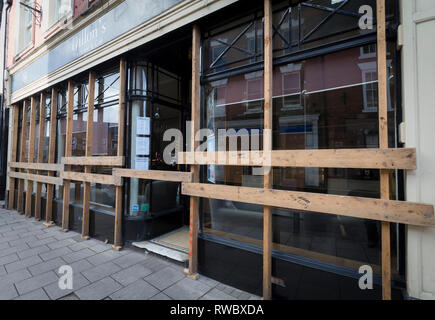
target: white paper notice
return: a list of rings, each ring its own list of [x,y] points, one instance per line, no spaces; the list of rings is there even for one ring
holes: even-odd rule
[[[149,155],[150,149],[150,138],[148,137],[136,137],[136,155]]]
[[[150,135],[150,118],[148,117],[138,117],[137,120],[137,125],[136,134],[139,135]]]
[[[136,156],[135,163],[135,169],[138,170],[149,170],[149,158],[137,157]]]

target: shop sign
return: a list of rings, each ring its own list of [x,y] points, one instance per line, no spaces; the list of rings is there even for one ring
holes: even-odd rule
[[[182,2],[182,0],[166,0],[162,1],[148,0],[126,0],[72,36],[65,40],[49,51],[12,76],[12,93],[30,84],[46,75],[91,52],[95,49],[121,36],[130,30],[142,24],[167,10],[178,3]]]

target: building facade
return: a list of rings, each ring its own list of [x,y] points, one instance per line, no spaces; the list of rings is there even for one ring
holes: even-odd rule
[[[435,149],[431,145],[433,110],[432,101],[435,66],[431,58],[435,48],[430,36],[435,27],[435,4],[430,0],[368,0],[308,1],[176,0],[154,1],[124,0],[29,0],[5,2],[5,69],[3,118],[9,122],[8,139],[4,139],[3,154],[7,155],[8,179],[4,181],[7,207],[54,226],[81,231],[83,238],[94,237],[114,244],[114,250],[130,244],[186,262],[186,270],[193,279],[200,273],[266,298],[285,299],[378,299],[435,298],[434,210],[435,198],[433,191]],[[208,152],[230,153],[233,140],[237,151],[254,151],[255,138],[261,151],[272,150],[272,169],[265,175],[256,175],[252,162],[221,164],[213,160],[189,161],[189,147],[167,154],[166,150],[180,139],[196,146],[205,139]],[[358,283],[367,265],[373,273],[373,289],[362,290]],[[206,135],[195,140],[191,132],[206,128]],[[172,129],[182,133],[176,138],[167,132]],[[226,149],[218,149],[223,140]]]

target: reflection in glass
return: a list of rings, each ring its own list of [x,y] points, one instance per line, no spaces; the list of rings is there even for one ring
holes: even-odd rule
[[[377,64],[376,59],[376,46],[363,46],[292,63],[275,66],[273,76],[273,105],[274,111],[273,144],[275,150],[366,148],[378,148]],[[380,223],[371,221],[312,212],[302,212],[291,210],[273,209],[274,241],[281,251],[356,269],[363,264],[372,264],[376,273],[380,273]],[[263,130],[263,113],[262,70],[217,80],[204,85],[207,127],[215,134],[221,129],[247,129],[250,133],[255,129]],[[274,189],[374,198],[380,198],[379,170],[363,169],[289,168],[274,168],[272,173]],[[263,210],[262,206],[211,199],[204,199],[202,203],[204,212],[203,229],[208,233],[261,246]],[[263,177],[252,175],[252,167],[208,166],[204,182],[259,188],[263,188]],[[395,124],[394,78],[393,55],[388,55],[388,71],[390,86],[388,90],[390,131],[390,146],[395,144]],[[391,198],[396,199],[395,174],[390,174]],[[398,270],[393,258],[393,270]]]

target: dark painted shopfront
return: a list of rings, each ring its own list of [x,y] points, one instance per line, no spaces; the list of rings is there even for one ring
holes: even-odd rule
[[[314,0],[297,4],[293,1],[273,1],[273,150],[281,150],[379,148],[377,47],[376,29],[361,30],[358,26],[360,5],[376,6],[376,0],[330,1]],[[124,119],[118,118],[120,85],[119,57],[112,59],[92,69],[95,74],[95,110],[93,116],[92,156],[117,156],[119,122],[125,123],[125,168],[144,170],[189,171],[189,166],[177,164],[175,155],[171,165],[163,162],[163,153],[170,141],[164,141],[164,132],[169,129],[180,129],[186,138],[186,122],[191,119],[192,40],[190,24],[127,53],[126,110]],[[381,299],[381,239],[379,222],[348,217],[284,209],[273,209],[273,276],[281,283],[273,285],[273,297],[279,299],[306,299],[310,298],[349,299]],[[201,32],[201,127],[210,130],[209,142],[222,129],[258,131],[261,136],[264,126],[263,1],[242,1],[197,20]],[[263,206],[215,199],[202,199],[200,203],[200,222],[198,260],[199,273],[258,295],[262,295],[262,264]],[[155,239],[182,230],[187,234],[189,223],[189,198],[182,195],[179,182],[151,181],[124,178],[122,230],[124,245]],[[372,198],[380,198],[380,170],[315,168],[272,168],[273,189]],[[398,147],[396,128],[401,121],[400,64],[396,50],[397,1],[387,1],[388,49],[388,101],[389,143],[391,148]],[[92,182],[90,204],[90,236],[113,243],[116,187]],[[50,127],[56,125],[56,163],[60,163],[65,154],[68,94],[66,82],[58,85],[58,105],[51,105],[51,91],[47,89],[46,114],[36,116],[36,129],[42,116],[46,118],[44,142],[44,163],[48,158]],[[86,137],[89,84],[88,71],[74,77],[74,109],[72,133],[72,157],[86,156]],[[201,166],[201,183],[262,188],[264,177],[254,175],[251,166]],[[393,298],[401,298],[401,290],[404,285],[404,226],[391,224]],[[70,192],[70,229],[81,231],[84,193],[84,183],[72,182]],[[375,276],[375,290],[363,291],[358,288],[359,268],[364,265],[372,266]],[[390,199],[403,200],[403,175],[400,170],[390,175]],[[55,186],[53,219],[58,225],[62,224],[63,187]],[[113,167],[95,166],[90,173],[110,176]],[[181,241],[168,247],[188,254],[188,243]],[[57,123],[50,123],[51,108],[57,108]],[[44,184],[41,212],[45,212],[46,188]],[[23,112],[19,116],[19,137],[30,132],[21,132]],[[71,171],[85,173],[83,166],[73,166]],[[27,149],[24,161],[29,160]]]

